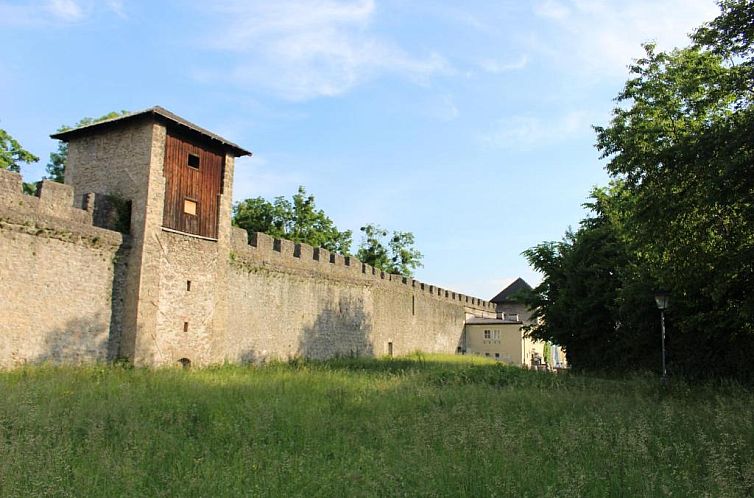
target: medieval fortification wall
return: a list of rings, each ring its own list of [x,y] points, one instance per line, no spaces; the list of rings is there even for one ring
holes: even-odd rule
[[[408,278],[387,274],[357,260],[306,245],[272,238],[264,234],[254,234],[248,244],[246,231],[234,228],[230,258],[229,285],[229,302],[234,303],[235,311],[229,315],[225,346],[229,359],[236,360],[263,358],[270,354],[322,358],[338,354],[380,355],[409,353],[414,351],[454,353],[460,344],[466,315],[494,314],[494,307],[480,300]],[[251,303],[276,303],[277,307],[258,306]]]
[[[119,124],[116,128],[98,128],[70,142],[66,185],[42,181],[35,196],[23,195],[20,175],[0,170],[0,367],[48,361],[70,363],[106,361],[125,356],[138,365],[169,365],[188,360],[193,364],[258,361],[296,357],[326,358],[335,355],[398,355],[417,351],[454,353],[461,344],[465,319],[470,316],[494,316],[494,304],[404,277],[387,274],[357,260],[306,245],[246,232],[229,224],[234,157],[227,153],[219,198],[218,237],[214,240],[163,228],[165,124],[148,116]],[[130,205],[123,225],[123,199]]]
[[[93,210],[72,209],[72,188],[45,180],[38,189],[38,197],[23,195],[20,175],[0,170],[0,367],[9,367],[28,362],[61,361],[73,363],[104,360],[115,355],[118,348],[121,276],[119,258],[127,250],[121,233],[93,226]]]

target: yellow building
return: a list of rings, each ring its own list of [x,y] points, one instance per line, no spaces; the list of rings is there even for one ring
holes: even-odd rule
[[[566,366],[565,355],[559,346],[551,345],[548,349],[545,342],[534,340],[525,336],[522,328],[525,324],[518,319],[518,315],[506,315],[499,318],[483,318],[475,317],[467,320],[464,328],[463,353],[485,356],[509,364],[530,367],[534,367],[547,365],[551,368],[562,368]]]
[[[534,340],[525,336],[523,327],[532,323],[530,314],[524,305],[516,299],[516,293],[532,289],[526,282],[519,278],[491,300],[497,307],[496,318],[469,317],[466,321],[461,349],[461,353],[485,356],[509,364],[538,368],[566,368],[566,358],[562,349],[558,346]]]

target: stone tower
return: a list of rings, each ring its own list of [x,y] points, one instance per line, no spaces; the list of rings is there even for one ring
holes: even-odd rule
[[[131,202],[129,247],[125,253],[125,285],[119,294],[123,300],[120,321],[123,325],[118,355],[131,359],[137,365],[157,365],[188,361],[204,364],[217,360],[213,343],[224,333],[227,316],[227,258],[230,250],[232,186],[234,159],[250,152],[159,107],[51,135],[69,144],[64,182],[74,187],[74,204],[84,208],[90,192],[115,196]]]

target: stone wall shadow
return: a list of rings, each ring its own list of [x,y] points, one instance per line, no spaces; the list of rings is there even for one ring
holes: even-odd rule
[[[102,362],[110,360],[109,353],[111,346],[110,328],[106,319],[99,314],[95,314],[87,317],[76,318],[68,321],[65,325],[47,332],[44,339],[43,350],[30,360],[31,363],[77,364],[93,362]]]
[[[113,270],[113,278],[111,290],[111,315],[107,348],[107,360],[112,361],[125,357],[127,351],[134,351],[135,334],[124,335],[125,296],[127,289],[128,258],[130,249],[130,237],[124,234],[124,241],[118,249],[114,257]],[[132,344],[123,344],[127,338],[131,340]]]
[[[312,325],[305,328],[299,336],[299,342],[297,352],[299,356],[312,359],[325,359],[337,356],[374,356],[374,348],[370,338],[373,318],[364,309],[362,300],[341,298],[336,305],[328,305],[320,312]]]
[[[238,362],[242,365],[256,365],[262,363],[263,359],[256,350],[251,349],[247,349],[242,351],[238,356]]]

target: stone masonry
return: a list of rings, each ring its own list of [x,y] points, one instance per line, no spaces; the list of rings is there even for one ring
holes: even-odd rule
[[[160,108],[65,133],[63,137],[70,144],[65,185],[43,181],[36,197],[22,194],[20,175],[0,170],[0,368],[45,361],[71,363],[112,360],[122,357],[143,366],[173,365],[187,361],[201,365],[225,362],[254,362],[300,356],[322,358],[338,355],[398,355],[415,351],[455,353],[461,343],[465,318],[495,316],[494,304],[418,281],[384,273],[357,260],[259,233],[249,238],[245,231],[231,226],[231,198],[234,158],[248,152]],[[165,135],[179,132],[226,151],[219,203],[217,239],[210,239],[163,228]],[[130,229],[128,235],[93,225],[109,217],[97,212],[96,206],[121,205],[130,202]],[[103,202],[112,196],[120,202]]]

